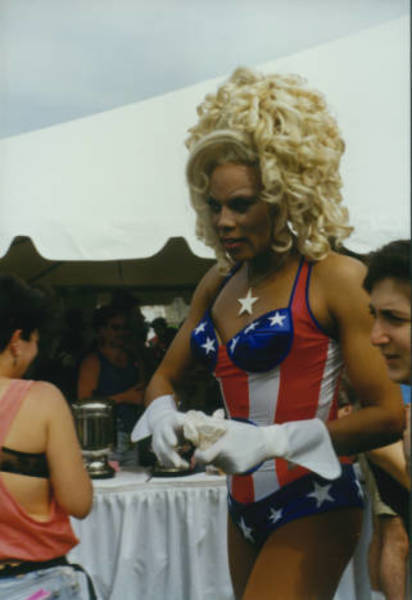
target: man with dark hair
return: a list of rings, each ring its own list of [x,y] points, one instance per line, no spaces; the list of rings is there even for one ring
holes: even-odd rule
[[[389,376],[395,381],[405,384],[410,384],[411,368],[411,332],[410,325],[411,315],[410,250],[410,243],[406,240],[400,240],[389,244],[372,254],[368,268],[368,272],[364,282],[364,286],[371,296],[370,308],[375,320],[371,337],[372,343],[380,348],[387,366]]]
[[[364,281],[364,287],[370,294],[375,284],[387,278],[391,279],[395,279],[406,282],[410,286],[410,257],[411,251],[410,240],[395,240],[383,246],[376,251],[372,252],[367,260],[368,271]]]
[[[387,365],[389,377],[393,380],[401,384],[406,407],[407,421],[407,426],[404,436],[405,456],[410,469],[410,396],[411,374],[411,276],[410,253],[411,249],[409,240],[397,240],[386,245],[371,255],[369,262],[367,275],[364,282],[364,286],[371,296],[370,309],[375,321],[371,335],[371,342],[380,349]]]
[[[401,600],[405,599],[406,575],[406,566],[409,546],[407,533],[409,504],[410,472],[406,465],[410,454],[409,438],[410,434],[410,405],[406,405],[407,426],[404,438],[404,447],[400,442],[368,452],[367,456],[377,487],[372,499],[375,520],[374,533],[369,553],[371,582],[373,588],[381,590],[387,600]],[[374,322],[371,334],[371,342],[380,349],[385,360],[390,378],[409,390],[411,371],[411,290],[410,267],[410,240],[397,240],[382,247],[369,257],[367,275],[364,281],[364,287],[370,295],[370,311],[374,318]]]

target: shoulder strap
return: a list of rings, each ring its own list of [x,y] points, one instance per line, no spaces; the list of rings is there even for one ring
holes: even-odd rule
[[[30,380],[14,379],[8,386],[0,399],[0,446],[2,446],[3,441],[15,417],[28,390],[34,382]]]
[[[238,262],[231,268],[228,274],[227,274],[219,285],[209,305],[209,310],[210,310],[221,291],[225,286],[234,274],[239,270],[243,263],[239,262]]]
[[[217,296],[223,288],[237,271],[239,270],[243,263],[239,262],[238,262],[230,269],[229,273],[225,276],[223,280],[219,286],[215,296],[215,299]]]
[[[310,268],[309,267],[309,263],[302,257],[299,264],[295,278],[289,302],[289,307],[296,307],[304,304],[306,284]]]

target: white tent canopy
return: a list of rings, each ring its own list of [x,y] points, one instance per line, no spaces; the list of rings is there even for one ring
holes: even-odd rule
[[[49,259],[64,261],[142,259],[159,252],[171,237],[183,236],[196,256],[211,257],[211,252],[195,238],[193,216],[184,177],[186,131],[196,118],[195,108],[207,92],[214,90],[222,79],[216,79],[148,100],[41,130],[0,140],[0,211],[0,256],[5,254],[15,236],[30,236],[41,255]],[[265,71],[296,72],[308,78],[310,85],[323,91],[339,122],[347,147],[343,164],[344,196],[355,230],[346,246],[356,251],[367,251],[391,239],[409,236],[409,112],[408,21],[406,17],[257,67]]]

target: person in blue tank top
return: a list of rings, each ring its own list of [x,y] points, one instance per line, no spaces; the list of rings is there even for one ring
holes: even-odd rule
[[[114,456],[121,466],[132,466],[137,464],[137,452],[136,447],[130,443],[130,433],[134,424],[142,411],[143,396],[146,378],[143,362],[139,356],[133,356],[130,350],[128,342],[129,331],[127,311],[123,311],[119,308],[114,306],[104,306],[97,309],[94,316],[94,325],[96,332],[96,349],[85,356],[79,368],[78,387],[78,396],[80,400],[92,397],[103,397],[112,399],[115,404],[116,427],[117,433],[116,451]]]

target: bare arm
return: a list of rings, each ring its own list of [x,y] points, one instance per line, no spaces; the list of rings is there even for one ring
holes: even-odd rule
[[[337,335],[340,342],[347,374],[361,405],[360,410],[327,424],[337,453],[349,455],[392,443],[401,437],[404,426],[404,413],[399,386],[390,381],[384,362],[378,350],[371,345],[370,338],[372,320],[368,307],[370,298],[362,288],[365,269],[361,263],[343,256],[333,255],[325,264],[319,263],[319,277],[324,289],[329,313],[337,329]]]
[[[84,466],[81,451],[77,437],[71,412],[62,394],[54,385],[44,382],[39,382],[34,385],[32,394],[38,396],[39,409],[44,411],[46,418],[46,453],[50,474],[50,481],[54,495],[59,505],[71,515],[77,518],[85,518],[90,511],[92,503],[93,489],[89,476]]]
[[[112,394],[110,397],[116,404],[120,403],[133,404],[138,405],[143,404],[144,396],[144,384],[140,383],[133,386],[122,392],[116,394]]]
[[[100,364],[96,354],[90,354],[85,357],[80,366],[77,389],[77,394],[79,399],[86,399],[92,397],[97,387],[100,370]]]
[[[145,404],[148,405],[154,399],[165,394],[174,394],[174,388],[182,378],[185,371],[191,364],[190,337],[192,331],[202,317],[205,311],[213,300],[223,277],[219,274],[216,265],[203,277],[194,293],[188,317],[174,338],[164,358],[151,379],[145,395]]]
[[[377,465],[387,472],[403,486],[410,490],[411,486],[410,476],[407,470],[407,465],[402,442],[398,441],[390,445],[372,450],[366,453],[368,458]]]

